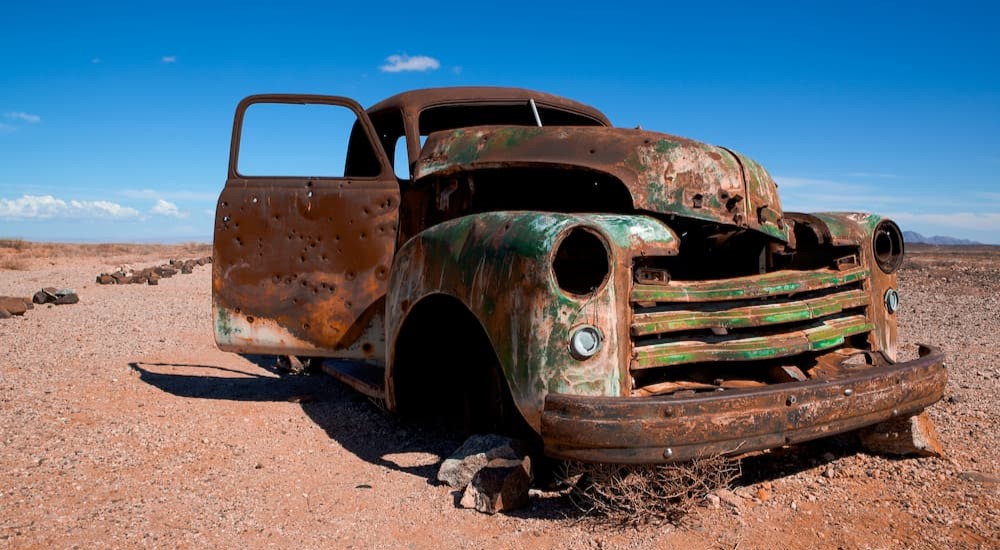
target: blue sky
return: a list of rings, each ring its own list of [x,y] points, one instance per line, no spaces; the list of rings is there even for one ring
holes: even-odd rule
[[[851,2],[737,3],[499,3],[360,3],[353,7],[289,2],[17,2],[4,5],[0,38],[0,237],[77,241],[210,241],[214,203],[224,182],[233,109],[242,96],[265,92],[294,92],[352,96],[365,106],[406,89],[455,85],[511,85],[566,95],[602,109],[615,125],[663,131],[737,149],[761,162],[778,181],[786,210],[866,210],[892,215],[904,229],[1000,244],[1000,9],[992,2],[905,3]]]

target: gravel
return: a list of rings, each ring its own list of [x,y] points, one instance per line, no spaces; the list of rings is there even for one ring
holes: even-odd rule
[[[998,440],[1000,371],[993,352],[1000,340],[1000,267],[994,247],[917,249],[900,273],[902,349],[915,356],[916,341],[939,345],[948,353],[950,378],[945,399],[929,409],[947,453],[946,458],[896,459],[866,455],[849,435],[746,457],[741,481],[732,493],[743,506],[698,506],[683,525],[615,531],[578,521],[581,514],[561,498],[535,496],[528,510],[490,516],[455,508],[457,492],[434,481],[439,463],[462,442],[386,412],[325,376],[282,376],[267,357],[245,358],[217,351],[212,340],[210,265],[161,281],[159,285],[96,285],[94,276],[126,262],[141,267],[195,254],[164,255],[162,248],[129,257],[76,256],[32,261],[25,271],[0,271],[0,295],[29,295],[45,286],[76,289],[79,304],[37,307],[0,325],[0,547],[246,546],[464,548],[658,548],[667,546],[764,548],[995,548],[1000,538]]]

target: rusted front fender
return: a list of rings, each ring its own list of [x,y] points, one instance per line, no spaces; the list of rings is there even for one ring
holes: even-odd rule
[[[806,441],[850,431],[896,417],[915,413],[941,399],[947,379],[943,352],[929,346],[920,346],[920,357],[914,361],[860,369],[855,373],[839,378],[773,385],[761,388],[732,390],[685,398],[657,397],[586,397],[550,393],[545,399],[541,432],[546,454],[552,457],[590,462],[627,463],[663,463],[716,455],[732,455]]]

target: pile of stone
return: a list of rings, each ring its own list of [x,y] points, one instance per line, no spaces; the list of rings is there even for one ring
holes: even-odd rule
[[[200,258],[187,260],[171,259],[169,263],[137,270],[128,264],[120,266],[114,271],[110,273],[102,273],[96,277],[96,282],[103,285],[112,284],[141,284],[158,285],[160,279],[171,277],[177,273],[186,274],[192,273],[195,267],[212,263],[212,258],[209,256]]]
[[[529,501],[529,491],[533,480],[531,460],[523,443],[504,436],[490,434],[472,436],[441,465],[437,478],[453,488],[464,491],[459,506],[465,508],[472,508],[488,514],[525,507]]]
[[[22,315],[28,310],[33,308],[35,304],[52,304],[57,305],[74,304],[79,302],[79,298],[73,289],[58,289],[54,287],[46,287],[35,293],[31,298],[27,298],[6,296],[0,296],[0,319],[6,319],[16,315]]]

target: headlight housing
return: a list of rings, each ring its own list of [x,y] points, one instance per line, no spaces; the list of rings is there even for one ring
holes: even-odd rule
[[[610,261],[608,248],[603,238],[591,229],[579,226],[571,228],[562,239],[556,250],[552,265],[553,274],[560,289],[571,295],[583,296],[594,293],[604,285],[610,275]]]
[[[882,220],[876,225],[872,239],[872,249],[875,260],[879,268],[885,273],[889,274],[894,272],[902,263],[904,255],[904,243],[902,233],[896,223],[889,220]]]

